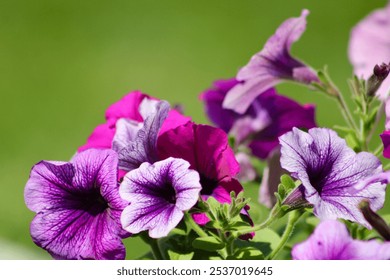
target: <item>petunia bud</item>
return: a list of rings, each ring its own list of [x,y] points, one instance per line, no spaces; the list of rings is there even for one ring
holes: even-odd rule
[[[282,206],[287,206],[289,211],[297,209],[308,208],[310,208],[314,206],[308,202],[305,198],[304,193],[304,186],[300,185],[289,193],[282,203]]]
[[[359,208],[362,213],[364,217],[370,224],[385,240],[389,241],[390,239],[390,228],[384,220],[376,213],[370,208],[370,204],[368,200],[364,200],[359,204]]]
[[[369,78],[367,82],[367,86],[366,90],[367,96],[373,97],[381,85],[384,80],[386,79],[389,74],[390,70],[390,64],[383,63],[380,65],[376,65],[373,70],[373,75]]]

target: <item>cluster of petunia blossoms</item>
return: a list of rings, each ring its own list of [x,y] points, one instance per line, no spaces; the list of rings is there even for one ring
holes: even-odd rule
[[[390,78],[390,2],[386,7],[371,13],[353,28],[349,44],[349,57],[355,74],[349,81],[351,93],[344,96],[332,81],[326,69],[318,71],[291,55],[290,49],[305,31],[309,11],[303,10],[300,16],[286,19],[264,45],[234,77],[217,81],[199,96],[212,125],[194,123],[180,108],[139,91],[130,92],[106,110],[104,123],[95,128],[85,143],[68,162],[43,160],[33,166],[24,191],[26,206],[37,214],[29,227],[33,241],[56,259],[126,259],[126,250],[126,239],[139,237],[150,246],[150,252],[138,257],[142,259],[349,259],[390,259],[390,216],[384,215],[386,187],[390,180],[389,162],[390,154]],[[345,126],[322,127],[315,121],[315,111],[321,109],[312,104],[301,104],[277,92],[274,86],[288,81],[327,95],[337,103],[345,119]]]

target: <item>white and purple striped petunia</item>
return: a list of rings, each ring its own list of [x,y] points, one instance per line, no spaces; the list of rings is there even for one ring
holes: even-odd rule
[[[334,220],[328,220],[320,223],[316,228],[313,234],[305,241],[294,246],[292,252],[292,258],[296,260],[386,260],[390,259],[390,242],[381,243],[376,240],[365,241],[359,240],[355,240],[351,238],[345,225],[338,221]]]
[[[261,51],[253,56],[247,65],[240,69],[236,77],[241,83],[232,88],[228,93],[223,104],[224,108],[231,109],[239,113],[244,113],[256,97],[271,88],[285,80],[293,80],[302,83],[308,84],[319,81],[315,72],[309,67],[302,62],[289,55],[292,44],[300,38],[306,28],[306,18],[309,13],[309,10],[303,10],[301,16],[297,18],[289,18],[279,26],[274,35],[269,38]]]
[[[25,188],[25,201],[28,208],[36,213],[30,228],[32,238],[36,244],[49,252],[54,258],[61,259],[125,259],[125,248],[120,238],[128,236],[128,233],[123,230],[120,223],[120,215],[127,203],[119,197],[119,186],[117,182],[118,160],[116,153],[111,150],[104,150],[90,149],[77,154],[70,162],[41,161],[33,167],[28,181]]]
[[[140,167],[129,172],[125,176],[120,188],[120,193],[121,197],[130,203],[123,211],[121,218],[123,228],[129,232],[134,234],[148,230],[150,238],[158,238],[167,236],[170,231],[177,226],[184,216],[183,212],[189,209],[197,203],[201,187],[199,174],[194,170],[189,169],[190,165],[186,160],[174,158],[170,158],[151,164],[147,162],[143,163]]]
[[[301,181],[303,186],[305,199],[314,206],[314,214],[323,219],[331,219],[342,218],[357,222],[367,227],[371,228],[358,208],[358,204],[364,199],[368,200],[372,209],[375,211],[383,207],[387,180],[377,175],[382,172],[381,162],[373,155],[367,152],[356,153],[348,147],[344,139],[340,138],[334,131],[324,128],[312,128],[307,133],[295,128],[293,130],[280,137],[281,151],[281,166],[291,173],[293,177]]]

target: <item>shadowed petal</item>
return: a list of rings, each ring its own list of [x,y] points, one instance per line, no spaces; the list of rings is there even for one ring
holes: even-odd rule
[[[155,113],[150,115],[145,119],[143,127],[137,131],[137,136],[133,142],[131,138],[127,141],[123,140],[120,142],[125,144],[125,146],[119,146],[117,145],[114,147],[118,153],[119,157],[119,167],[124,170],[129,171],[139,167],[141,163],[147,162],[154,163],[157,159],[157,139],[159,131],[168,114],[170,107],[168,102],[164,101],[159,101],[156,105]],[[125,135],[126,127],[121,127],[118,135]]]

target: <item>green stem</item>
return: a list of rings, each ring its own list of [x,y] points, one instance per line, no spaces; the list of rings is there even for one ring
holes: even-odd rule
[[[258,225],[252,226],[254,227],[249,227],[245,229],[235,232],[235,237],[239,236],[254,232],[265,228],[269,226],[275,221],[280,218],[284,216],[285,212],[281,210],[281,208],[277,205],[275,205],[267,219],[262,223]]]
[[[291,235],[294,228],[295,224],[301,216],[302,212],[298,210],[294,210],[296,211],[292,211],[289,215],[289,219],[286,227],[280,241],[278,245],[270,254],[270,255],[266,258],[271,260],[274,259],[279,252],[286,244]]]
[[[188,227],[189,227],[193,230],[201,237],[208,237],[209,235],[205,232],[203,230],[193,219],[191,215],[187,212],[185,212],[184,215],[184,219]]]
[[[147,244],[151,247],[152,253],[156,261],[157,260],[164,260],[163,256],[162,255],[160,249],[158,245],[157,239],[150,238],[145,231],[140,234],[141,239]]]
[[[350,127],[354,129],[356,131],[358,131],[358,129],[353,118],[348,106],[347,105],[341,92],[339,91],[337,91],[338,95],[337,94],[336,99],[341,107],[344,118]]]
[[[373,153],[375,156],[379,157],[382,153],[383,149],[383,145],[381,143],[375,150]]]
[[[372,138],[385,112],[385,106],[384,102],[378,111],[378,112],[376,116],[375,122],[370,131],[367,137],[367,140],[369,143]]]

